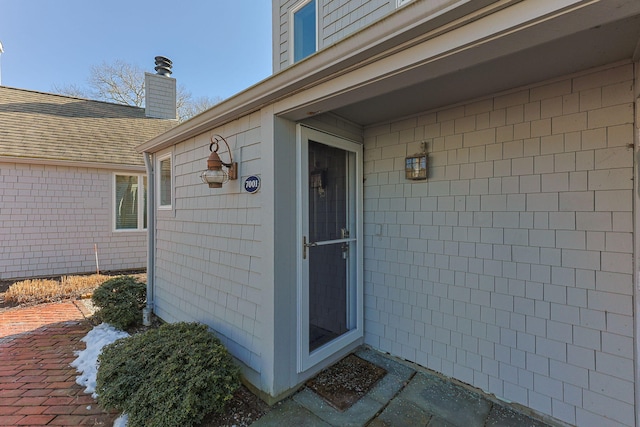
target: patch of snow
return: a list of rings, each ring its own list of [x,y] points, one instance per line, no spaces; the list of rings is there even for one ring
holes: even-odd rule
[[[91,394],[94,399],[98,397],[95,391],[98,362],[98,359],[103,347],[114,342],[118,339],[128,337],[129,334],[114,327],[106,323],[102,323],[91,330],[81,341],[86,342],[86,350],[73,352],[77,357],[70,365],[75,368],[81,374],[76,377],[76,383],[85,387],[85,393]],[[128,418],[125,414],[114,421],[114,427],[126,427]]]
[[[115,420],[114,421],[113,427],[127,427],[128,420],[128,416],[127,414],[123,414],[120,416]]]

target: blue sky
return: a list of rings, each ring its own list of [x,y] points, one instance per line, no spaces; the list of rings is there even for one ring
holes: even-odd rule
[[[154,57],[159,54],[173,60],[173,77],[196,97],[204,96],[227,98],[271,75],[271,0],[108,0],[0,0],[0,39],[5,51],[0,55],[1,85],[50,93],[57,86],[75,85],[85,87],[91,66],[118,59],[138,66],[145,71],[154,72]]]

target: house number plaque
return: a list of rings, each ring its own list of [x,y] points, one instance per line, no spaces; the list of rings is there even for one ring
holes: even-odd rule
[[[259,190],[261,183],[260,178],[257,176],[252,175],[252,176],[247,177],[244,181],[244,188],[246,192],[251,193],[255,193]]]

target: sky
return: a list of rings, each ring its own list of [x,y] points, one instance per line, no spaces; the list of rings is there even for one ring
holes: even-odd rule
[[[55,88],[73,85],[85,88],[92,67],[119,59],[154,74],[154,57],[160,55],[173,60],[173,78],[195,97],[227,98],[268,77],[272,73],[271,38],[271,0],[108,0],[0,0],[0,40],[5,51],[0,56],[0,82],[4,86],[52,93]]]

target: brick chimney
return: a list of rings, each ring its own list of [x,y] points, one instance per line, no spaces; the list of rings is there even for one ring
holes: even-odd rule
[[[145,113],[147,117],[165,119],[177,119],[176,94],[176,80],[170,76],[172,72],[172,61],[165,57],[159,56],[155,56],[155,68],[157,74],[145,73]]]

